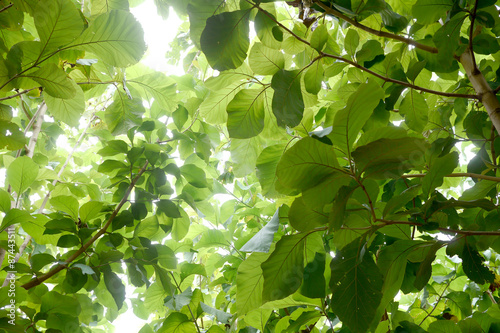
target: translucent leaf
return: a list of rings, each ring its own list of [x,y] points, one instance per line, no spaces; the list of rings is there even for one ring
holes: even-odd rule
[[[304,102],[300,82],[300,72],[296,70],[294,71],[279,70],[273,77],[272,80],[271,85],[274,90],[274,94],[272,102],[272,106],[273,112],[276,117],[279,126],[283,127],[285,126],[294,127],[300,124],[303,116],[304,108]]]
[[[53,97],[67,99],[73,98],[76,94],[76,89],[71,80],[67,76],[65,72],[60,68],[54,64],[48,64],[41,67],[37,70],[35,72],[31,72],[25,75],[26,76],[39,83],[43,88],[45,93]]]
[[[73,97],[68,99],[58,98],[53,97],[50,95],[45,95],[45,101],[47,105],[48,110],[53,117],[58,120],[62,121],[67,124],[73,127],[78,127],[80,118],[85,110],[85,98],[84,94],[82,90],[74,81],[70,81],[70,82],[77,93]]]
[[[8,183],[12,186],[13,190],[19,195],[23,193],[36,179],[38,174],[39,168],[37,164],[30,158],[26,156],[21,156],[14,160],[9,166],[7,170],[7,178]]]
[[[256,89],[246,89],[238,92],[228,105],[227,108],[228,117],[227,124],[228,131],[231,138],[245,139],[253,137],[259,134],[264,129],[264,101],[265,97],[264,90]]]
[[[278,231],[279,223],[279,208],[273,216],[271,220],[244,245],[240,249],[240,251],[247,252],[269,252],[271,246],[274,238],[274,234]]]
[[[417,132],[421,133],[427,124],[428,120],[428,106],[425,99],[422,94],[410,89],[406,95],[401,103],[399,111],[405,118],[405,122],[409,128]]]
[[[249,61],[250,68],[251,68],[255,74],[264,75],[272,75],[281,69],[284,69],[285,65],[285,59],[284,54],[277,50],[269,48],[265,46],[261,43],[255,43],[250,51],[248,62]]]

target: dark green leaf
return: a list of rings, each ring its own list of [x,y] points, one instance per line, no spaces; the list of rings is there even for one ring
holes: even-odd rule
[[[294,72],[281,69],[273,75],[271,86],[274,90],[274,93],[272,101],[272,108],[277,120],[278,126],[285,127],[285,126],[294,127],[300,124],[303,116],[304,108],[304,103],[300,81],[300,72],[296,70]]]
[[[463,250],[460,256],[463,262],[462,263],[463,270],[470,279],[478,284],[493,283],[495,277],[494,273],[489,270],[483,263],[484,259],[479,253],[476,249],[475,249],[466,241],[463,247]]]
[[[325,254],[316,252],[315,255],[314,260],[307,264],[304,270],[303,283],[300,290],[301,294],[307,297],[312,298],[324,298],[325,296],[326,284],[324,275],[325,271],[325,264],[326,258]]]
[[[103,275],[104,275],[104,281],[107,289],[111,294],[116,304],[118,309],[122,309],[121,308],[125,299],[125,287],[122,282],[120,278],[114,273],[110,271],[105,271]]]

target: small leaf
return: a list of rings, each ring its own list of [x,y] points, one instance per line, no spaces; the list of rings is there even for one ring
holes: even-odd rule
[[[139,125],[142,123],[142,116],[145,110],[141,99],[135,99],[131,100],[125,97],[121,94],[119,94],[112,104],[108,106],[105,112],[105,120],[111,133],[115,135],[126,134],[129,129]]]
[[[288,126],[293,127],[299,125],[302,119],[304,110],[304,102],[300,82],[300,72],[296,70],[294,71],[280,70],[273,75],[271,86],[274,90],[272,105],[273,112],[276,117],[278,125],[282,127]]]
[[[193,164],[185,164],[179,168],[183,177],[192,185],[198,188],[204,188],[208,186],[206,178],[205,171],[202,169],[198,167]]]
[[[62,295],[55,291],[50,291],[41,296],[41,305],[40,312],[48,314],[54,313],[55,314],[65,314],[73,316],[77,316],[81,311],[81,307],[78,301],[73,297]]]
[[[77,236],[73,235],[62,235],[59,239],[57,243],[58,248],[59,247],[68,248],[74,247],[80,245],[80,240]]]
[[[102,202],[94,201],[89,201],[81,206],[79,210],[79,215],[82,222],[82,223],[86,223],[100,214],[101,208],[103,207],[103,203]]]
[[[26,156],[21,156],[14,160],[9,166],[7,170],[7,174],[6,178],[8,182],[12,187],[15,192],[19,195],[23,193],[36,179],[39,171],[38,165],[30,158]]]
[[[304,84],[307,92],[316,95],[321,89],[324,76],[324,70],[321,61],[317,61],[309,67],[306,71],[304,75]]]
[[[327,42],[330,36],[329,36],[327,28],[325,24],[319,24],[313,32],[311,36],[311,40],[310,43],[311,47],[317,50],[318,51],[322,51],[322,50],[324,46]]]
[[[438,158],[433,162],[429,171],[425,176],[422,181],[422,190],[424,198],[428,198],[433,190],[437,187],[442,186],[444,177],[452,173],[457,166],[458,165],[459,157],[457,152],[453,152]]]
[[[462,260],[462,267],[468,278],[475,282],[479,284],[492,283],[495,279],[494,273],[489,270],[483,263],[484,259],[479,253],[476,249],[472,248],[470,244],[466,241],[461,254],[460,257]]]
[[[26,142],[25,134],[20,130],[19,126],[14,123],[5,121],[0,121],[0,148],[6,148],[9,150],[17,150],[23,148]]]
[[[211,67],[217,70],[221,71],[238,68],[246,58],[249,45],[249,10],[239,10],[231,12],[225,12],[208,18],[200,39],[201,49],[204,52]]]
[[[178,312],[172,312],[165,320],[160,330],[165,333],[197,333],[196,327],[192,321],[185,314]]]
[[[85,110],[85,98],[84,94],[82,90],[75,82],[71,80],[70,82],[74,89],[76,93],[72,98],[55,98],[48,94],[44,98],[50,113],[55,119],[62,121],[67,124],[73,127],[78,127],[80,118]]]
[[[346,34],[344,40],[344,45],[345,49],[350,56],[353,57],[359,44],[359,35],[356,30],[352,29],[349,29]]]
[[[435,0],[419,0],[412,6],[412,15],[417,19],[418,23],[424,25],[433,23],[446,14],[447,11],[452,8],[453,2],[450,0],[437,1]]]

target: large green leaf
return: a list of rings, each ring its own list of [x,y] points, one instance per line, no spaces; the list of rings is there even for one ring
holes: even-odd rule
[[[250,51],[249,56],[249,64],[251,68],[255,74],[264,75],[271,75],[275,74],[279,70],[284,69],[285,63],[285,59],[284,54],[277,50],[269,48],[265,46],[261,43],[255,43]]]
[[[236,298],[236,307],[239,317],[254,309],[258,308],[262,303],[262,293],[264,280],[261,265],[270,255],[266,253],[252,253],[246,260],[239,265],[236,280],[237,289]]]
[[[422,94],[418,93],[412,89],[406,94],[406,95],[401,103],[399,111],[405,118],[405,122],[409,128],[417,132],[422,132],[427,123],[428,119],[428,106],[425,99]]]
[[[249,45],[249,10],[240,10],[232,12],[225,12],[208,18],[200,40],[201,49],[205,54],[209,63],[213,68],[221,71],[225,70],[238,68],[246,58]]]
[[[284,298],[298,290],[302,282],[304,266],[304,251],[305,241],[307,238],[307,234],[294,234],[296,235],[283,236],[277,244],[275,249],[266,261],[261,264],[264,280],[262,298],[263,302],[267,302]]]
[[[35,12],[34,19],[36,29],[40,38],[41,46],[41,54],[46,54],[72,42],[76,38],[80,35],[84,27],[84,21],[78,10],[73,2],[65,0],[48,0],[39,3]]]
[[[92,0],[90,1],[91,5],[91,15],[99,15],[110,11],[116,9],[128,11],[129,9],[129,5],[128,0]]]
[[[272,197],[276,195],[275,184],[277,180],[276,172],[277,166],[283,153],[285,149],[285,146],[281,144],[266,147],[260,154],[257,160],[256,169],[256,174],[260,184],[262,188],[262,194],[266,196]]]
[[[276,117],[278,125],[282,127],[286,126],[293,127],[299,125],[302,119],[304,110],[304,102],[301,88],[300,79],[301,76],[299,71],[289,71],[281,69],[274,74],[272,80],[271,85],[274,90],[272,105],[273,112]]]
[[[61,211],[68,214],[69,215],[74,219],[72,220],[77,220],[78,218],[79,206],[77,199],[71,196],[55,196],[50,199],[50,202],[53,207],[57,210]]]
[[[424,152],[427,147],[425,140],[408,137],[397,139],[380,139],[363,146],[357,148],[352,154],[359,172],[364,174],[365,177],[378,179],[387,178],[396,178],[403,174],[409,168],[423,164],[424,160]]]
[[[121,308],[125,299],[125,287],[123,284],[121,279],[113,272],[109,270],[104,272],[104,280],[106,287],[111,294],[116,304],[118,309],[122,309]]]
[[[91,52],[97,55],[99,58],[113,66],[125,67],[137,63],[142,57],[146,49],[143,30],[141,26],[130,12],[119,10],[113,10],[108,13],[102,14],[96,17],[85,31],[69,46]]]
[[[459,255],[462,260],[462,266],[464,271],[469,279],[479,284],[492,283],[495,279],[495,274],[488,269],[484,264],[484,259],[475,248],[473,248],[466,240],[461,254],[460,252]]]
[[[46,64],[35,71],[24,75],[35,81],[40,84],[43,88],[45,93],[53,97],[57,98],[68,99],[73,98],[76,94],[76,89],[73,83],[67,76],[65,72],[60,68],[54,64]]]
[[[329,219],[328,214],[323,212],[320,208],[316,209],[312,208],[304,202],[303,197],[297,197],[293,202],[290,208],[289,217],[290,225],[295,229],[302,232],[309,231],[315,228],[324,226],[328,224]]]
[[[337,112],[334,119],[332,131],[328,136],[334,145],[340,148],[346,154],[350,151],[359,133],[377,105],[384,96],[384,90],[374,81],[371,80],[359,86],[353,94],[349,98],[345,108]]]
[[[74,316],[79,314],[81,311],[81,307],[77,300],[73,297],[63,295],[55,291],[50,291],[41,296],[41,305],[40,312],[47,314],[66,314]]]
[[[331,262],[331,274],[330,287],[332,291],[331,302],[332,309],[342,322],[353,332],[366,332],[375,315],[382,298],[383,277],[379,269],[374,262],[370,254],[359,241],[354,241],[338,252]]]
[[[227,126],[230,137],[240,139],[244,139],[256,136],[264,129],[264,121],[265,111],[264,107],[266,90],[256,89],[246,89],[238,92],[227,107],[228,118],[227,122]]]
[[[155,73],[148,74],[135,78],[127,80],[128,84],[139,91],[144,99],[149,100],[153,97],[155,102],[158,102],[161,107],[169,111],[173,111],[177,105],[176,90],[176,84],[174,80],[159,72],[153,72]]]
[[[112,104],[108,106],[105,112],[105,119],[109,129],[114,135],[125,134],[129,129],[139,125],[142,123],[142,115],[145,111],[144,107],[140,99],[130,99],[119,93]]]
[[[453,4],[453,0],[419,0],[412,6],[412,14],[417,20],[420,24],[428,24],[433,23],[443,16],[451,8]]]
[[[6,148],[10,150],[15,150],[23,148],[25,144],[26,140],[24,133],[20,130],[19,126],[14,123],[5,121],[0,121],[0,148]]]
[[[161,328],[161,332],[168,333],[198,333],[194,324],[188,316],[182,313],[178,312],[172,312],[165,320]]]
[[[276,173],[280,183],[285,186],[294,189],[306,190],[318,184],[327,177],[337,173],[341,172],[333,147],[312,138],[308,137],[297,142],[293,147],[286,151],[278,165]]]
[[[62,121],[67,124],[73,127],[78,127],[80,118],[85,110],[85,98],[84,93],[80,87],[73,81],[70,81],[76,93],[72,98],[66,99],[53,97],[48,94],[45,97],[45,101],[47,105],[48,110],[53,117],[58,120]]]
[[[12,187],[13,190],[19,195],[23,193],[36,179],[39,171],[38,165],[30,158],[26,156],[21,156],[23,157],[19,157],[10,164],[7,170],[6,178],[8,182]]]

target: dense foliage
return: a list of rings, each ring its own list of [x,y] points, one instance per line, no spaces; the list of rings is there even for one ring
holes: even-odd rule
[[[171,10],[185,20],[164,61],[185,68],[183,77],[157,72],[140,63],[146,49],[142,27],[129,11],[142,0],[0,0],[0,165],[6,178],[0,193],[0,282],[0,332],[111,332],[114,320],[126,312],[146,321],[140,332],[212,333],[223,332],[500,332],[498,299],[500,252],[499,167],[500,135],[500,104],[496,96],[500,88],[500,18],[496,0],[298,0],[288,3],[265,0],[155,0],[157,13],[167,19]]]

